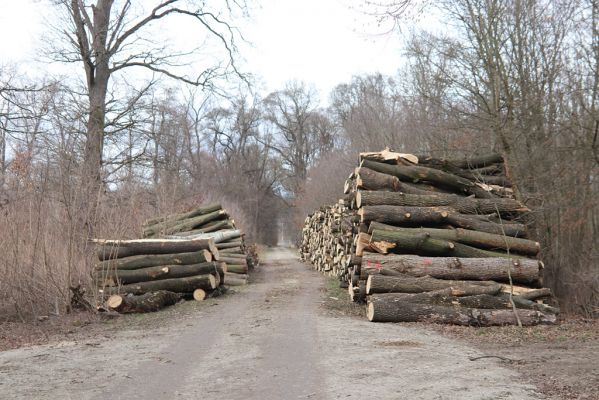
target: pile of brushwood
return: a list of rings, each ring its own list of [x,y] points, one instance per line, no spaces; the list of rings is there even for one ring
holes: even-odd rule
[[[199,301],[225,293],[227,287],[247,284],[248,273],[258,262],[255,253],[248,253],[242,232],[236,228],[234,222],[218,203],[206,206],[202,206],[185,213],[172,215],[147,221],[143,230],[144,239],[128,240],[116,240],[96,239],[98,263],[94,266],[93,277],[104,307],[123,313],[155,311],[163,307],[174,304],[182,299],[194,299]]]
[[[422,321],[481,326],[515,324],[526,325],[556,323],[557,310],[549,289],[541,287],[541,275],[543,264],[538,258],[540,243],[528,238],[526,224],[530,210],[515,197],[516,190],[510,181],[506,164],[500,154],[492,154],[456,159],[442,159],[385,151],[361,153],[359,165],[344,184],[345,198],[334,205],[323,207],[306,218],[300,250],[302,259],[311,263],[316,269],[339,277],[342,286],[347,287],[352,301],[367,303],[367,317],[372,322],[407,322]]]

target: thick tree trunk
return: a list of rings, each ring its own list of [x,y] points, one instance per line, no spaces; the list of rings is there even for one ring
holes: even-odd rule
[[[187,238],[192,239],[205,239],[210,238],[214,239],[216,244],[228,241],[242,237],[243,233],[239,230],[235,229],[236,230],[224,230],[216,232],[204,233],[193,235],[187,236]],[[173,238],[177,238],[177,235],[171,237]]]
[[[114,295],[110,296],[106,303],[107,308],[122,313],[140,313],[157,311],[167,306],[174,305],[180,300],[181,294],[163,290],[157,291],[136,296]]]
[[[461,296],[454,295],[451,288],[428,292],[416,293],[394,293],[378,294],[371,298],[374,302],[382,298],[386,301],[401,302],[447,306],[458,306],[470,308],[491,309],[512,309],[512,305],[510,301],[509,294],[501,293],[496,295],[488,294],[477,294]],[[518,309],[530,309],[553,314],[558,314],[559,310],[553,307],[543,304],[541,304],[516,296],[511,297]]]
[[[247,274],[249,269],[248,268],[247,263],[246,265],[240,264],[227,264],[227,272],[232,273],[243,274]]]
[[[175,235],[178,237],[187,237],[196,235],[201,234],[214,232],[220,230],[228,230],[236,228],[233,222],[228,219],[213,221],[201,226],[199,229],[195,229],[188,231],[183,232],[179,232]]]
[[[195,239],[191,240],[179,239],[151,239],[129,240],[112,240],[96,239],[92,241],[97,244],[97,255],[100,261],[111,259],[115,259],[137,255],[168,254],[191,252],[207,249],[213,254],[217,254],[218,250],[213,239],[209,239]]]
[[[112,269],[133,270],[137,269],[157,266],[172,265],[195,264],[213,261],[213,255],[207,250],[200,250],[202,251],[174,254],[150,255],[140,255],[111,260],[107,260],[100,262],[95,265],[94,270],[103,270],[107,271]]]
[[[471,157],[465,157],[457,159],[438,159],[426,156],[419,156],[419,163],[425,165],[451,165],[451,166],[464,169],[465,168],[469,169],[486,167],[495,164],[504,162],[503,157],[497,153],[490,153],[488,154]]]
[[[526,228],[523,224],[509,223],[499,224],[488,220],[484,220],[482,216],[476,215],[459,214],[452,209],[443,207],[416,207],[394,206],[378,205],[380,206],[366,206],[361,208],[358,212],[361,218],[362,222],[367,223],[374,221],[394,225],[398,225],[406,227],[413,226],[417,227],[433,225],[450,225],[461,228],[474,230],[488,233],[518,237],[525,236],[526,232]]]
[[[428,276],[418,277],[413,277],[408,275],[396,276],[374,275],[369,275],[366,281],[366,294],[383,293],[413,293],[428,292],[441,289],[451,289],[451,294],[455,296],[468,296],[482,294],[495,295],[501,290],[501,285],[492,281],[463,281],[435,279]]]
[[[372,296],[368,304],[367,315],[370,322],[424,322],[445,323],[470,326],[488,326],[517,325],[519,319],[523,325],[527,326],[541,324],[556,324],[556,315],[548,314],[533,310],[517,310],[518,319],[513,310],[489,310],[481,309],[430,305],[397,301],[386,298],[379,298]]]
[[[196,276],[143,282],[133,284],[123,285],[119,287],[110,287],[104,288],[101,292],[108,295],[124,293],[130,293],[136,295],[163,290],[179,293],[192,293],[195,289],[212,290],[217,287],[215,276],[210,274]]]
[[[148,227],[148,228],[160,223],[181,221],[187,219],[221,210],[222,208],[221,204],[217,203],[196,208],[190,211],[185,213],[175,214],[148,220],[144,223],[144,226]]]
[[[495,213],[506,214],[511,214],[529,212],[530,210],[517,200],[505,198],[485,199],[481,199],[451,195],[438,196],[433,194],[429,195],[416,195],[403,193],[380,191],[359,191],[356,195],[356,206],[359,208],[365,206],[389,205],[394,206],[429,207],[437,207],[441,206],[448,207],[460,213],[467,214],[491,214]]]
[[[539,272],[543,265],[539,260],[523,259],[493,258],[466,258],[444,257],[422,257],[414,255],[383,255],[371,253],[365,253],[362,258],[362,268],[385,268],[417,277],[429,275],[434,278],[464,280],[491,280],[508,281],[511,274],[513,282],[529,283],[539,281]]]
[[[426,234],[433,238],[447,240],[461,243],[481,248],[494,250],[498,249],[524,255],[533,256],[537,255],[540,250],[540,243],[530,240],[481,232],[459,228],[453,229],[417,228],[407,228],[397,227],[376,222],[372,222],[369,227],[369,234],[376,230],[396,231],[406,235]]]
[[[356,171],[356,188],[364,190],[387,190],[395,192],[399,191],[401,187],[401,182],[397,177],[379,172],[363,167],[359,167]]]
[[[143,230],[144,237],[149,237],[159,235],[172,235],[179,232],[188,231],[212,221],[228,217],[226,210],[220,210],[181,221],[176,221],[172,222],[168,221],[147,228]]]
[[[192,276],[209,274],[222,275],[224,272],[219,263],[213,262],[205,262],[207,263],[179,265],[168,265],[137,269],[133,270],[124,270],[112,269],[105,271],[95,271],[94,276],[97,282],[104,286],[115,286],[119,284],[128,284],[155,280],[187,277]]]
[[[423,181],[432,183],[441,187],[450,189],[458,193],[470,195],[474,195],[480,198],[492,198],[496,197],[473,182],[467,179],[435,169],[418,166],[391,165],[367,160],[362,160],[361,166],[380,172],[395,176],[402,180],[415,183]]]
[[[485,250],[459,243],[455,243],[447,240],[432,238],[428,233],[407,234],[397,231],[374,230],[371,236],[370,242],[370,246],[378,251],[379,253],[386,254],[390,251],[395,253],[416,254],[426,256],[448,256],[474,258],[487,257],[498,257],[513,258],[513,256],[503,253]]]
[[[238,277],[234,276],[237,274],[227,274],[225,277],[225,283],[224,281],[225,286],[243,286],[247,284],[247,280],[246,278]]]

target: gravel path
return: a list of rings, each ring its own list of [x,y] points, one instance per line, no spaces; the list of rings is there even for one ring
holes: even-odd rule
[[[483,355],[477,351],[427,330],[395,324],[373,324],[366,320],[332,315],[322,310],[323,278],[299,262],[291,249],[275,248],[263,255],[263,263],[253,278],[254,283],[233,295],[205,304],[184,317],[175,317],[172,310],[162,311],[159,326],[141,329],[131,329],[81,340],[0,352],[0,399],[174,399],[178,398],[227,399],[378,399],[539,399],[533,387],[520,383],[517,374],[492,359],[470,361],[469,357]]]

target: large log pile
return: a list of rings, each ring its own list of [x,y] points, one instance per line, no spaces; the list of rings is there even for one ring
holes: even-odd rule
[[[486,326],[490,325],[555,323],[558,310],[542,301],[551,296],[550,290],[542,288],[541,275],[543,264],[538,258],[540,243],[528,238],[526,223],[529,209],[517,199],[503,158],[497,154],[460,159],[441,159],[397,153],[386,149],[381,152],[360,153],[360,165],[351,173],[344,186],[345,198],[334,205],[323,207],[306,218],[300,250],[300,258],[311,263],[315,269],[339,277],[341,286],[347,288],[352,301],[367,303],[367,316],[370,321],[393,322],[429,321],[467,325]]]
[[[244,236],[220,204],[199,207],[186,213],[171,215],[147,221],[143,229],[144,239],[130,240],[117,240],[95,239],[98,261],[93,270],[93,279],[108,308],[121,312],[137,312],[154,311],[184,298],[199,300],[223,294],[227,286],[247,285],[248,273],[257,263],[255,252],[249,252],[244,242]]]

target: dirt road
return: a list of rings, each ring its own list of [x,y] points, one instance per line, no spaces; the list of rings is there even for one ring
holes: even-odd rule
[[[0,352],[0,399],[227,399],[433,399],[537,399],[534,388],[521,383],[516,374],[491,359],[470,362],[469,357],[482,355],[478,351],[429,331],[395,324],[374,324],[362,319],[332,315],[321,308],[324,295],[322,277],[299,262],[292,250],[277,248],[266,252],[262,266],[254,276],[254,283],[235,294],[206,304],[181,317],[173,309],[161,312],[158,327],[133,328],[80,340]]]

